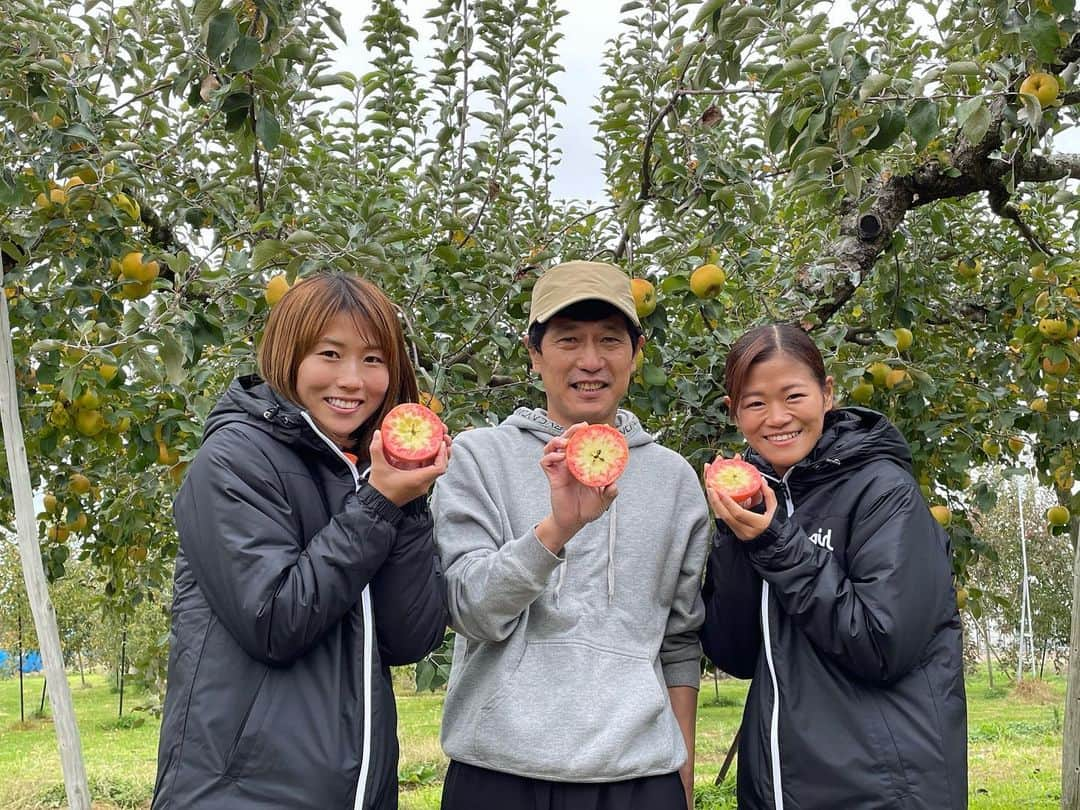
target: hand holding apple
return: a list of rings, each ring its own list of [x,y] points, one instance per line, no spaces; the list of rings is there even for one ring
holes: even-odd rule
[[[771,523],[777,507],[776,495],[770,487],[765,485],[756,469],[745,462],[738,455],[733,459],[719,459],[704,466],[704,476],[708,500],[716,518],[723,521],[741,541],[753,540],[761,534]],[[751,506],[764,502],[764,513],[751,511]],[[757,475],[756,481],[749,473],[737,465],[748,467]],[[743,480],[727,482],[727,478],[736,478],[746,476]],[[741,499],[736,500],[732,494]]]
[[[705,465],[705,480],[706,486],[728,494],[734,501],[747,508],[761,502],[763,497],[761,492],[765,485],[760,473],[755,467],[744,461],[738,453],[733,459],[718,457],[710,464]]]
[[[445,472],[450,458],[452,440],[444,425],[436,453],[432,462],[424,466],[403,469],[391,463],[386,452],[382,430],[375,430],[369,449],[371,468],[368,480],[369,484],[396,505],[400,507],[411,501],[428,493],[435,480]]]
[[[558,553],[569,540],[586,525],[605,513],[619,492],[614,483],[598,486],[590,486],[578,480],[572,473],[567,457],[567,448],[576,433],[590,426],[585,423],[579,423],[570,427],[561,435],[550,440],[545,446],[540,465],[548,479],[550,493],[551,513],[538,524],[535,531],[541,542],[554,553]]]

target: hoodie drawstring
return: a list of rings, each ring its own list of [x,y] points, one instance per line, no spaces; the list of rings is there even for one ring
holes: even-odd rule
[[[607,588],[608,604],[611,604],[615,590],[615,566],[614,555],[616,536],[617,501],[613,501],[608,510],[608,550],[607,573]],[[567,553],[563,563],[559,568],[559,573],[554,594],[555,607],[559,608],[559,600],[569,562],[569,553]]]
[[[612,501],[609,508],[608,547],[608,560],[607,571],[608,593],[608,604],[610,605],[614,594],[615,586],[615,571],[614,554],[616,535],[617,499]]]

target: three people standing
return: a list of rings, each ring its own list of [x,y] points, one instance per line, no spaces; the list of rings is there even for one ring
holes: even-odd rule
[[[318,276],[296,285],[272,310],[258,358],[262,377],[237,380],[207,421],[204,441],[174,505],[181,546],[176,566],[169,676],[153,808],[396,808],[396,719],[388,666],[416,661],[439,644],[447,620],[458,631],[442,726],[442,744],[451,761],[444,785],[443,809],[505,808],[527,810],[682,810],[693,806],[694,737],[702,649],[723,671],[752,680],[741,731],[738,782],[739,808],[965,808],[966,736],[960,623],[952,588],[948,538],[932,518],[912,477],[907,444],[882,415],[863,409],[837,407],[820,352],[797,326],[752,329],[733,346],[726,365],[727,407],[767,485],[757,502],[737,503],[702,484],[685,459],[658,444],[622,405],[644,340],[626,274],[610,264],[570,261],[547,271],[534,286],[525,342],[532,368],[544,386],[545,408],[520,408],[499,426],[462,433],[429,467],[404,472],[386,463],[377,426],[391,405],[417,399],[416,384],[394,308],[376,287],[352,277]],[[577,482],[566,466],[566,443],[585,422],[612,425],[629,444],[629,463],[616,484],[594,489]],[[425,496],[438,478],[430,513]]]

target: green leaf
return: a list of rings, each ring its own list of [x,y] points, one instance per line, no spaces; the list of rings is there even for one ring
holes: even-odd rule
[[[183,348],[171,332],[164,332],[161,336],[161,345],[160,354],[166,369],[166,378],[172,385],[178,385],[184,381],[185,377],[184,364],[185,356]]]
[[[211,18],[208,26],[207,41],[207,55],[213,61],[217,61],[240,39],[240,30],[234,14],[228,11],[220,11]]]
[[[286,238],[285,243],[290,246],[309,244],[318,241],[318,235],[310,231],[301,229],[292,233]]]
[[[1027,21],[1021,28],[1021,37],[1029,42],[1035,50],[1040,61],[1047,63],[1055,63],[1057,50],[1061,45],[1058,27],[1054,19],[1042,11],[1038,11],[1029,16]]]
[[[268,239],[260,242],[255,246],[252,255],[252,265],[254,270],[259,270],[265,267],[272,262],[278,257],[287,253],[287,249],[281,241],[274,239]]]
[[[728,0],[707,0],[699,10],[690,28],[697,28],[704,25],[713,18],[714,14],[716,14]]]
[[[907,119],[901,109],[889,108],[884,111],[878,123],[878,132],[867,144],[867,148],[877,150],[883,150],[891,146],[904,131]]]
[[[892,79],[891,75],[883,73],[873,73],[864,80],[860,88],[859,93],[860,101],[865,101],[870,98],[877,95],[880,91],[890,86]]]
[[[267,107],[263,106],[259,108],[256,123],[256,135],[264,145],[268,151],[272,151],[279,143],[281,134],[280,125],[273,113]]]
[[[229,70],[236,72],[242,72],[252,69],[259,63],[262,54],[261,45],[258,39],[248,36],[243,36],[232,50],[228,66]]]
[[[939,112],[937,103],[926,99],[919,99],[913,105],[907,117],[906,124],[908,130],[916,142],[916,148],[921,151],[936,136],[940,130],[938,118]]]
[[[644,381],[647,385],[657,387],[664,386],[667,381],[667,375],[663,368],[647,363],[643,366],[642,375]]]
[[[945,69],[944,73],[947,75],[980,75],[982,72],[982,68],[977,62],[964,60],[950,63]]]
[[[972,111],[962,126],[962,133],[967,140],[973,144],[977,144],[982,140],[989,128],[991,121],[990,113],[985,104]]]
[[[347,43],[347,38],[340,20],[340,13],[335,10],[331,10],[325,17],[325,21],[327,25],[338,39],[343,43]]]
[[[963,102],[956,107],[955,116],[958,125],[962,127],[964,126],[972,114],[985,105],[984,99],[980,95]]]

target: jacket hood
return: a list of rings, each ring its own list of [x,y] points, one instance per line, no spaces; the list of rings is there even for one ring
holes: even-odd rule
[[[823,433],[811,453],[788,472],[806,480],[828,477],[839,471],[849,472],[874,461],[890,459],[910,473],[912,469],[912,456],[906,441],[894,425],[882,414],[866,408],[848,407],[829,411],[825,415]],[[745,456],[766,475],[779,480],[769,463],[757,451],[749,450]]]
[[[322,452],[330,450],[327,442],[310,427],[303,411],[298,406],[282,397],[257,375],[247,375],[234,380],[209,415],[205,424],[203,438],[204,442],[216,431],[227,425],[240,422],[255,426],[282,442],[292,445],[303,446]]]
[[[539,408],[532,409],[522,406],[504,421],[503,425],[513,426],[535,435],[540,441],[546,443],[552,437],[561,435],[565,428],[549,418],[546,410]],[[626,439],[629,447],[636,447],[655,442],[654,436],[645,431],[637,417],[631,412],[619,409],[617,413],[615,426]]]

